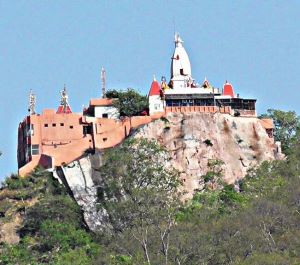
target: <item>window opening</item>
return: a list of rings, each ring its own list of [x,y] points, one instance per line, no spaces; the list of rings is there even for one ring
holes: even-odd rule
[[[34,155],[38,155],[39,153],[39,145],[32,145],[31,148],[31,154]]]
[[[92,126],[83,126],[83,133],[84,135],[88,134],[92,134]]]

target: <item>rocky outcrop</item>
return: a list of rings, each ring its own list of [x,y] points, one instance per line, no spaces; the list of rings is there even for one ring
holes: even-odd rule
[[[97,196],[97,189],[96,182],[94,179],[98,177],[99,173],[98,169],[100,164],[100,154],[95,154],[82,158],[62,167],[59,167],[54,170],[53,175],[62,183],[69,189],[69,192],[76,201],[83,211],[83,216],[86,223],[90,229],[94,231],[109,227],[108,217],[106,212],[103,207],[99,206]]]
[[[188,197],[191,197],[195,189],[201,188],[203,184],[201,176],[205,174],[208,170],[208,160],[213,159],[223,160],[224,164],[223,168],[224,172],[223,176],[226,183],[235,183],[240,179],[244,177],[248,169],[265,160],[272,160],[276,158],[276,146],[273,139],[269,137],[264,128],[256,117],[234,117],[230,115],[223,114],[195,113],[170,113],[166,118],[162,118],[141,127],[133,133],[133,137],[142,137],[151,139],[155,139],[166,148],[172,159],[165,161],[166,165],[170,163],[179,171]],[[97,186],[101,185],[101,173],[99,169],[101,164],[101,154],[96,154],[85,157],[55,170],[54,175],[70,189],[70,192],[81,207],[84,213],[84,219],[91,230],[105,229],[109,228],[109,222],[107,214],[105,210],[97,200]]]
[[[201,176],[207,172],[208,168],[208,161],[211,159],[218,159],[224,161],[224,181],[228,183],[234,183],[244,177],[249,168],[265,160],[270,160],[275,159],[276,153],[276,147],[273,139],[269,137],[257,118],[253,117],[235,117],[226,114],[194,113],[170,113],[167,117],[157,120],[142,127],[135,133],[135,137],[155,138],[169,151],[172,158],[171,163],[179,171],[186,190],[191,197],[194,191],[201,186]]]

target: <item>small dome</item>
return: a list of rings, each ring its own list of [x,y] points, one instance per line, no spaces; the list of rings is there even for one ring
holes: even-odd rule
[[[160,96],[161,94],[161,88],[159,82],[154,79],[151,85],[150,91],[149,92],[149,96]]]
[[[223,87],[223,95],[225,96],[229,96],[233,98],[234,98],[234,90],[232,84],[230,84],[230,83],[226,81]]]

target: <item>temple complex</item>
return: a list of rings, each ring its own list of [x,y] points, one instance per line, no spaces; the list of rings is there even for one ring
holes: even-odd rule
[[[29,173],[38,165],[47,168],[52,168],[69,163],[84,156],[90,152],[94,152],[115,146],[123,141],[133,129],[174,112],[187,112],[222,113],[238,117],[256,117],[255,99],[245,99],[236,94],[231,83],[226,81],[221,90],[212,86],[206,78],[200,86],[192,76],[192,69],[188,55],[184,48],[182,39],[176,33],[175,38],[175,49],[171,61],[171,73],[169,83],[164,76],[159,83],[154,77],[148,96],[149,106],[145,115],[130,117],[120,117],[118,110],[114,106],[113,101],[118,99],[105,98],[105,70],[102,68],[101,77],[103,84],[103,93],[102,98],[90,99],[89,106],[80,113],[73,113],[69,104],[66,86],[60,93],[61,99],[57,110],[51,109],[44,109],[41,114],[35,112],[36,96],[30,91],[28,115],[19,125],[18,132],[18,151],[17,149],[19,174],[23,176]],[[262,124],[271,138],[273,137],[273,124],[271,120],[263,120]]]
[[[183,42],[179,35],[180,34],[175,34],[175,49],[171,60],[171,75],[169,83],[167,85],[165,77],[162,77],[161,84],[154,80],[151,86],[149,97],[149,111],[150,115],[162,111],[167,113],[170,112],[218,112],[231,114],[237,116],[256,116],[255,105],[257,99],[245,99],[240,97],[239,94],[235,94],[232,84],[227,81],[225,83],[222,90],[213,87],[206,78],[200,86],[192,76],[190,61],[188,55],[183,46]]]

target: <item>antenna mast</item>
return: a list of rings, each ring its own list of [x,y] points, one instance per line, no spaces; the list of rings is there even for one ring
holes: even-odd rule
[[[29,115],[33,115],[37,112],[35,112],[36,99],[36,95],[34,94],[33,93],[31,89],[30,88],[29,101],[28,109]]]
[[[101,72],[102,89],[102,97],[105,98],[106,98],[106,72],[104,68],[105,67],[102,67]]]

